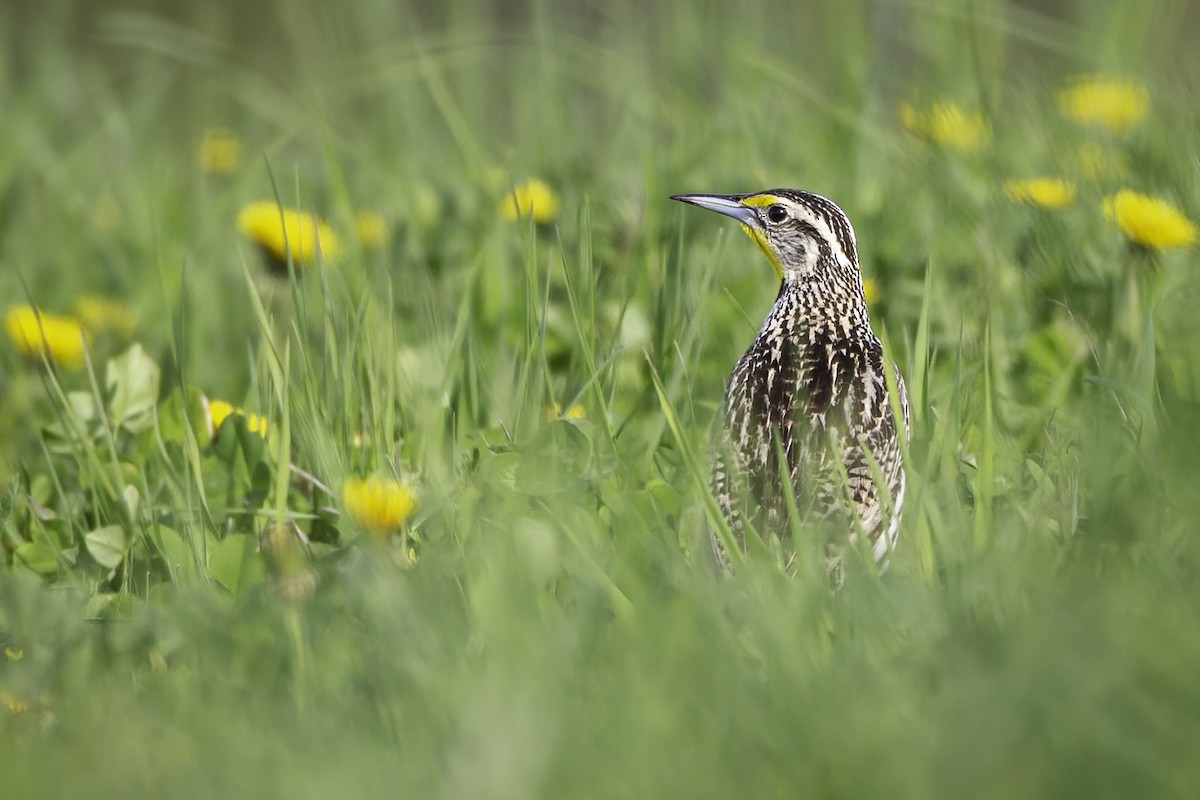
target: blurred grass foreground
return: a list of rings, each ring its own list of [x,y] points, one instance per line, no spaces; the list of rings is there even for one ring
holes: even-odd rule
[[[1200,492],[1200,277],[1196,231],[1200,213],[1200,7],[1185,0],[1106,2],[523,2],[117,2],[9,5],[0,56],[0,314],[0,794],[6,797],[250,796],[575,797],[1195,797],[1200,789]],[[835,199],[855,222],[874,324],[908,379],[913,412],[908,499],[899,548],[882,576],[867,554],[850,554],[845,589],[829,593],[820,540],[801,541],[789,570],[768,547],[728,577],[714,574],[706,538],[705,451],[726,378],[778,290],[750,242],[668,203],[670,193],[749,191],[801,187]]]

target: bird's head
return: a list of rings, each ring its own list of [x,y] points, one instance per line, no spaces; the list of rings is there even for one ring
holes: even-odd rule
[[[820,275],[825,272],[858,274],[858,259],[854,232],[847,217],[838,206],[821,196],[798,190],[779,189],[751,194],[721,195],[675,195],[673,199],[736,218],[763,252],[781,280],[797,280]]]

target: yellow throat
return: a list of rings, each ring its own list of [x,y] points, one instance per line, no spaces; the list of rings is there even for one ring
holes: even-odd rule
[[[743,229],[746,233],[756,244],[770,263],[780,281],[782,281],[784,274],[784,268],[778,257],[771,247],[765,231],[743,224]],[[744,198],[740,202],[746,206],[758,208],[766,207],[781,202],[777,195],[763,194]]]

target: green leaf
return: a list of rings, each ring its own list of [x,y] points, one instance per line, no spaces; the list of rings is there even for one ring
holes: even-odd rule
[[[247,508],[254,509],[261,508],[268,497],[273,477],[273,472],[267,463],[260,461],[252,469],[250,480],[250,485],[247,491],[246,502]]]
[[[40,575],[51,575],[59,569],[59,562],[56,551],[43,541],[25,542],[17,548],[13,556],[13,564],[23,566]]]
[[[118,525],[109,525],[84,534],[84,542],[89,554],[100,565],[110,569],[114,568],[121,563],[128,549],[128,541],[124,529]]]
[[[73,391],[65,394],[65,417],[47,424],[43,428],[44,434],[49,438],[55,440],[70,440],[79,431],[89,431],[98,418],[97,407],[94,396],[90,392],[80,391]]]
[[[140,493],[136,486],[132,484],[127,484],[122,491],[121,495],[131,519],[136,519],[140,505]]]
[[[130,596],[119,593],[102,593],[94,595],[88,599],[85,608],[85,617],[92,619],[115,618],[128,611],[131,601]]]
[[[213,441],[213,451],[218,459],[228,465],[232,466],[237,458],[241,449],[240,440],[237,430],[239,420],[244,427],[244,418],[239,414],[229,414],[216,431]]]
[[[677,516],[682,508],[682,499],[675,488],[661,479],[655,478],[647,482],[645,490],[656,506],[665,514],[669,516]]]
[[[237,424],[237,437],[240,443],[247,470],[252,473],[257,465],[265,459],[267,440],[258,432],[249,430],[249,420],[241,415],[235,415],[238,417]]]
[[[263,580],[266,573],[264,559],[259,549],[257,536],[250,534],[235,534],[227,537],[216,544],[212,551],[209,564],[209,573],[212,578],[236,596],[243,594],[247,589]]]
[[[110,400],[109,412],[114,424],[135,433],[145,430],[153,423],[154,411],[159,392],[160,368],[145,352],[140,345],[134,344],[123,354],[110,360],[106,368],[106,385]]]
[[[190,545],[181,535],[171,528],[159,525],[151,537],[157,545],[160,553],[167,564],[168,570],[174,582],[184,584],[189,583],[196,575],[196,558]]]
[[[186,435],[186,429],[190,427],[194,431],[201,447],[207,445],[211,438],[208,432],[208,419],[199,390],[190,387],[186,393],[176,387],[164,402],[159,405],[158,414],[159,431],[164,441],[183,441]]]
[[[67,392],[68,410],[78,420],[80,427],[86,429],[88,424],[94,422],[97,418],[95,398],[91,392],[79,391]]]
[[[51,509],[44,508],[49,504],[54,493],[54,484],[45,473],[39,473],[31,479],[29,486],[29,499],[43,508],[36,509],[39,517],[48,518],[55,516]],[[47,517],[44,512],[49,512]]]

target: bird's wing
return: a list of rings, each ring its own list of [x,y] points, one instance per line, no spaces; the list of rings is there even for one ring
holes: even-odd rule
[[[897,522],[902,501],[905,481],[896,424],[884,375],[881,370],[868,369],[859,387],[852,391],[847,406],[848,422],[857,435],[844,443],[842,455],[845,463],[851,499],[878,560],[894,547],[898,529]],[[907,433],[907,397],[903,382],[897,374],[904,424]]]

